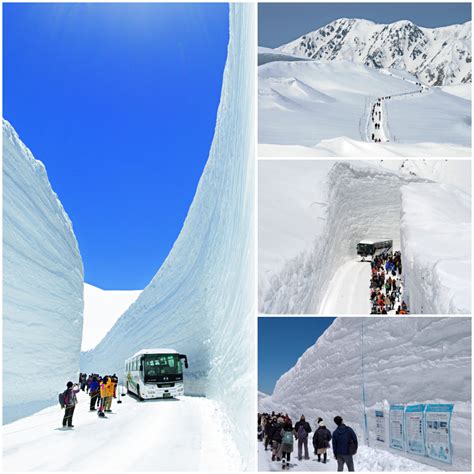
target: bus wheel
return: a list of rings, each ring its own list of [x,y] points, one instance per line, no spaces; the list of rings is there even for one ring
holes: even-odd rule
[[[139,401],[143,401],[143,398],[141,397],[140,388],[138,384],[137,386],[137,394]]]

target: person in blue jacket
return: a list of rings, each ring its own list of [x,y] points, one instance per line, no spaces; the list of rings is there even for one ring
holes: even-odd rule
[[[333,453],[338,465],[338,472],[344,471],[344,464],[348,466],[348,471],[353,472],[354,470],[353,455],[357,453],[358,443],[357,437],[353,429],[343,424],[343,419],[339,416],[335,416],[334,421],[337,427],[332,436],[332,441]]]

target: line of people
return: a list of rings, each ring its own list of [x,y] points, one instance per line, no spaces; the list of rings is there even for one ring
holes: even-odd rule
[[[402,268],[401,253],[397,251],[395,252],[390,252],[374,257],[371,262],[371,277],[370,286],[371,314],[388,314],[389,311],[395,311],[395,314],[409,314],[406,303],[402,300],[403,287],[401,278],[402,274]]]
[[[305,416],[301,415],[300,419],[294,426],[290,417],[286,414],[273,412],[270,414],[266,413],[258,414],[258,439],[263,442],[266,452],[270,445],[272,461],[282,462],[282,469],[288,470],[290,466],[291,454],[293,450],[294,441],[297,441],[299,462],[303,459],[303,451],[305,460],[309,460],[308,444],[309,436],[312,431],[310,424],[306,421]],[[332,444],[333,455],[337,462],[338,471],[343,471],[346,464],[349,471],[354,471],[353,455],[357,452],[358,443],[356,434],[352,429],[344,424],[341,416],[336,416],[333,421],[337,426],[336,430],[331,434],[322,418],[318,417],[316,424],[317,428],[312,437],[313,451],[317,457],[317,461],[326,464],[328,460],[327,451]]]
[[[84,391],[89,394],[90,398],[89,411],[97,411],[98,417],[105,417],[105,413],[112,413],[112,402],[113,398],[117,398],[117,392],[118,378],[115,373],[111,375],[100,376],[99,374],[90,374],[88,377],[87,374],[79,373],[79,383],[74,384],[70,380],[66,386],[66,390],[59,395],[59,401],[61,408],[65,410],[62,423],[63,427],[73,428],[75,426],[72,423],[75,407],[78,403],[77,394],[80,390]]]
[[[374,132],[381,129],[382,111],[382,106],[381,101],[383,100],[379,97],[372,107],[371,112],[371,120],[373,124],[374,130],[371,134],[371,141],[377,143],[381,142],[380,133]]]

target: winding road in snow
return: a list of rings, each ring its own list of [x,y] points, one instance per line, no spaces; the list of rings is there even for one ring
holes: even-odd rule
[[[365,140],[374,143],[382,143],[389,142],[391,138],[389,129],[387,112],[385,104],[391,100],[404,100],[429,91],[428,87],[418,82],[414,81],[389,73],[387,74],[391,76],[405,81],[416,86],[416,90],[403,93],[395,94],[379,97],[369,103],[368,112],[366,119],[366,135]]]
[[[226,471],[239,469],[239,465],[233,455],[235,451],[228,435],[222,429],[220,422],[223,418],[216,403],[203,397],[183,397],[178,400],[149,400],[141,402],[130,396],[122,397],[123,404],[117,404],[115,398],[112,406],[113,412],[105,418],[99,419],[95,411],[89,412],[89,396],[80,391],[73,421],[75,428],[66,430],[61,427],[63,412],[58,405],[47,408],[33,415],[3,426],[3,470],[8,471],[97,471],[101,472],[120,471]]]

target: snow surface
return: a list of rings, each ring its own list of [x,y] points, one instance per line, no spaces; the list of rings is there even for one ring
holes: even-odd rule
[[[418,184],[438,182],[444,183],[453,196],[471,194],[471,166],[469,161],[454,160],[356,161],[341,162],[292,160],[288,161],[261,161],[259,168],[259,312],[284,314],[299,313],[330,314],[340,310],[343,315],[352,307],[351,314],[361,314],[367,300],[362,274],[365,268],[356,265],[355,247],[358,242],[368,238],[393,238],[395,248],[401,248],[403,259],[405,250],[400,239],[400,221],[402,210],[401,190],[408,184],[414,189],[424,189]],[[470,285],[470,276],[460,267],[452,270],[457,277],[465,280],[463,285]],[[433,314],[445,314],[446,305],[438,300],[439,308]],[[446,235],[438,228],[436,239],[443,243]],[[470,251],[464,246],[462,251],[465,258],[470,260]],[[432,238],[424,240],[427,246],[425,251],[429,253]],[[456,200],[447,200],[447,205],[458,207]],[[426,214],[425,219],[436,220],[436,214]],[[455,258],[461,250],[453,250],[451,254]],[[417,273],[410,278],[421,278],[422,274]],[[444,245],[448,254],[451,246]]]
[[[200,394],[218,402],[223,414],[221,421],[227,428],[237,446],[242,469],[253,469],[256,455],[253,417],[256,391],[254,353],[255,347],[254,292],[254,237],[252,231],[254,219],[254,110],[251,98],[254,90],[255,46],[255,4],[230,4],[230,40],[215,133],[208,161],[182,230],[169,255],[156,275],[136,301],[122,316],[93,351],[82,353],[81,370],[122,374],[125,359],[139,350],[149,347],[166,346],[188,355],[189,365],[184,382],[186,394]]]
[[[93,349],[103,338],[112,327],[120,316],[131,306],[143,290],[122,291],[124,290],[103,290],[90,284],[84,283],[84,319],[81,351],[87,351]]]
[[[79,359],[83,318],[83,264],[71,223],[58,198],[51,187],[44,165],[35,159],[30,151],[21,141],[12,126],[4,119],[3,124],[3,390],[4,422],[9,422],[43,407],[57,398],[57,390],[64,385],[64,381],[79,371]]]
[[[453,454],[453,467],[421,456],[411,456],[399,451],[389,450],[392,454],[409,457],[417,462],[429,464],[442,469],[471,470],[471,318],[448,317],[442,318],[402,318],[368,317],[364,318],[337,318],[312,347],[306,350],[294,367],[280,377],[271,396],[259,400],[259,412],[283,411],[288,413],[293,420],[299,419],[302,413],[314,428],[316,417],[321,416],[331,431],[335,430],[334,416],[339,415],[356,431],[360,444],[364,444],[363,422],[362,379],[364,379],[370,446],[378,449],[388,449],[386,444],[376,441],[375,410],[384,410],[387,418],[389,403],[455,403],[451,422]],[[382,466],[377,463],[372,467],[378,471]],[[364,372],[362,376],[362,353]]]
[[[258,65],[266,64],[267,62],[280,61],[304,61],[310,59],[305,59],[299,56],[295,56],[290,54],[285,54],[278,51],[272,48],[258,47]]]
[[[98,419],[96,412],[89,412],[89,396],[80,391],[73,419],[74,428],[63,430],[61,426],[63,412],[57,404],[3,427],[3,470],[8,471],[96,471],[104,472],[135,471],[236,471],[239,460],[228,434],[224,432],[220,421],[223,416],[217,402],[201,397],[182,397],[178,400],[152,400],[141,402],[130,396],[122,397],[122,405],[113,400],[112,411],[105,419]]]
[[[259,156],[470,156],[471,138],[471,101],[446,92],[436,87],[423,87],[416,85],[417,79],[409,74],[391,70],[377,69],[347,61],[274,61],[259,66]],[[385,126],[389,142],[371,144],[368,130],[370,105],[378,98],[387,96]]]
[[[418,314],[457,314],[471,314],[471,195],[445,184],[431,183],[403,186],[401,190],[402,202],[401,230],[402,260],[405,273],[405,299],[411,311]]]
[[[360,446],[357,453],[353,458],[355,471],[360,472],[395,472],[440,471],[438,469],[392,453],[387,451],[365,446]],[[337,463],[329,449],[328,451],[327,464],[317,462],[317,457],[310,448],[310,459],[299,461],[297,457],[297,446],[291,455],[290,468],[291,471],[305,472],[312,471],[323,471],[333,472],[337,471]],[[281,462],[271,460],[271,451],[265,451],[263,443],[258,443],[258,471],[282,471]],[[309,448],[312,447],[312,434],[309,435]]]

